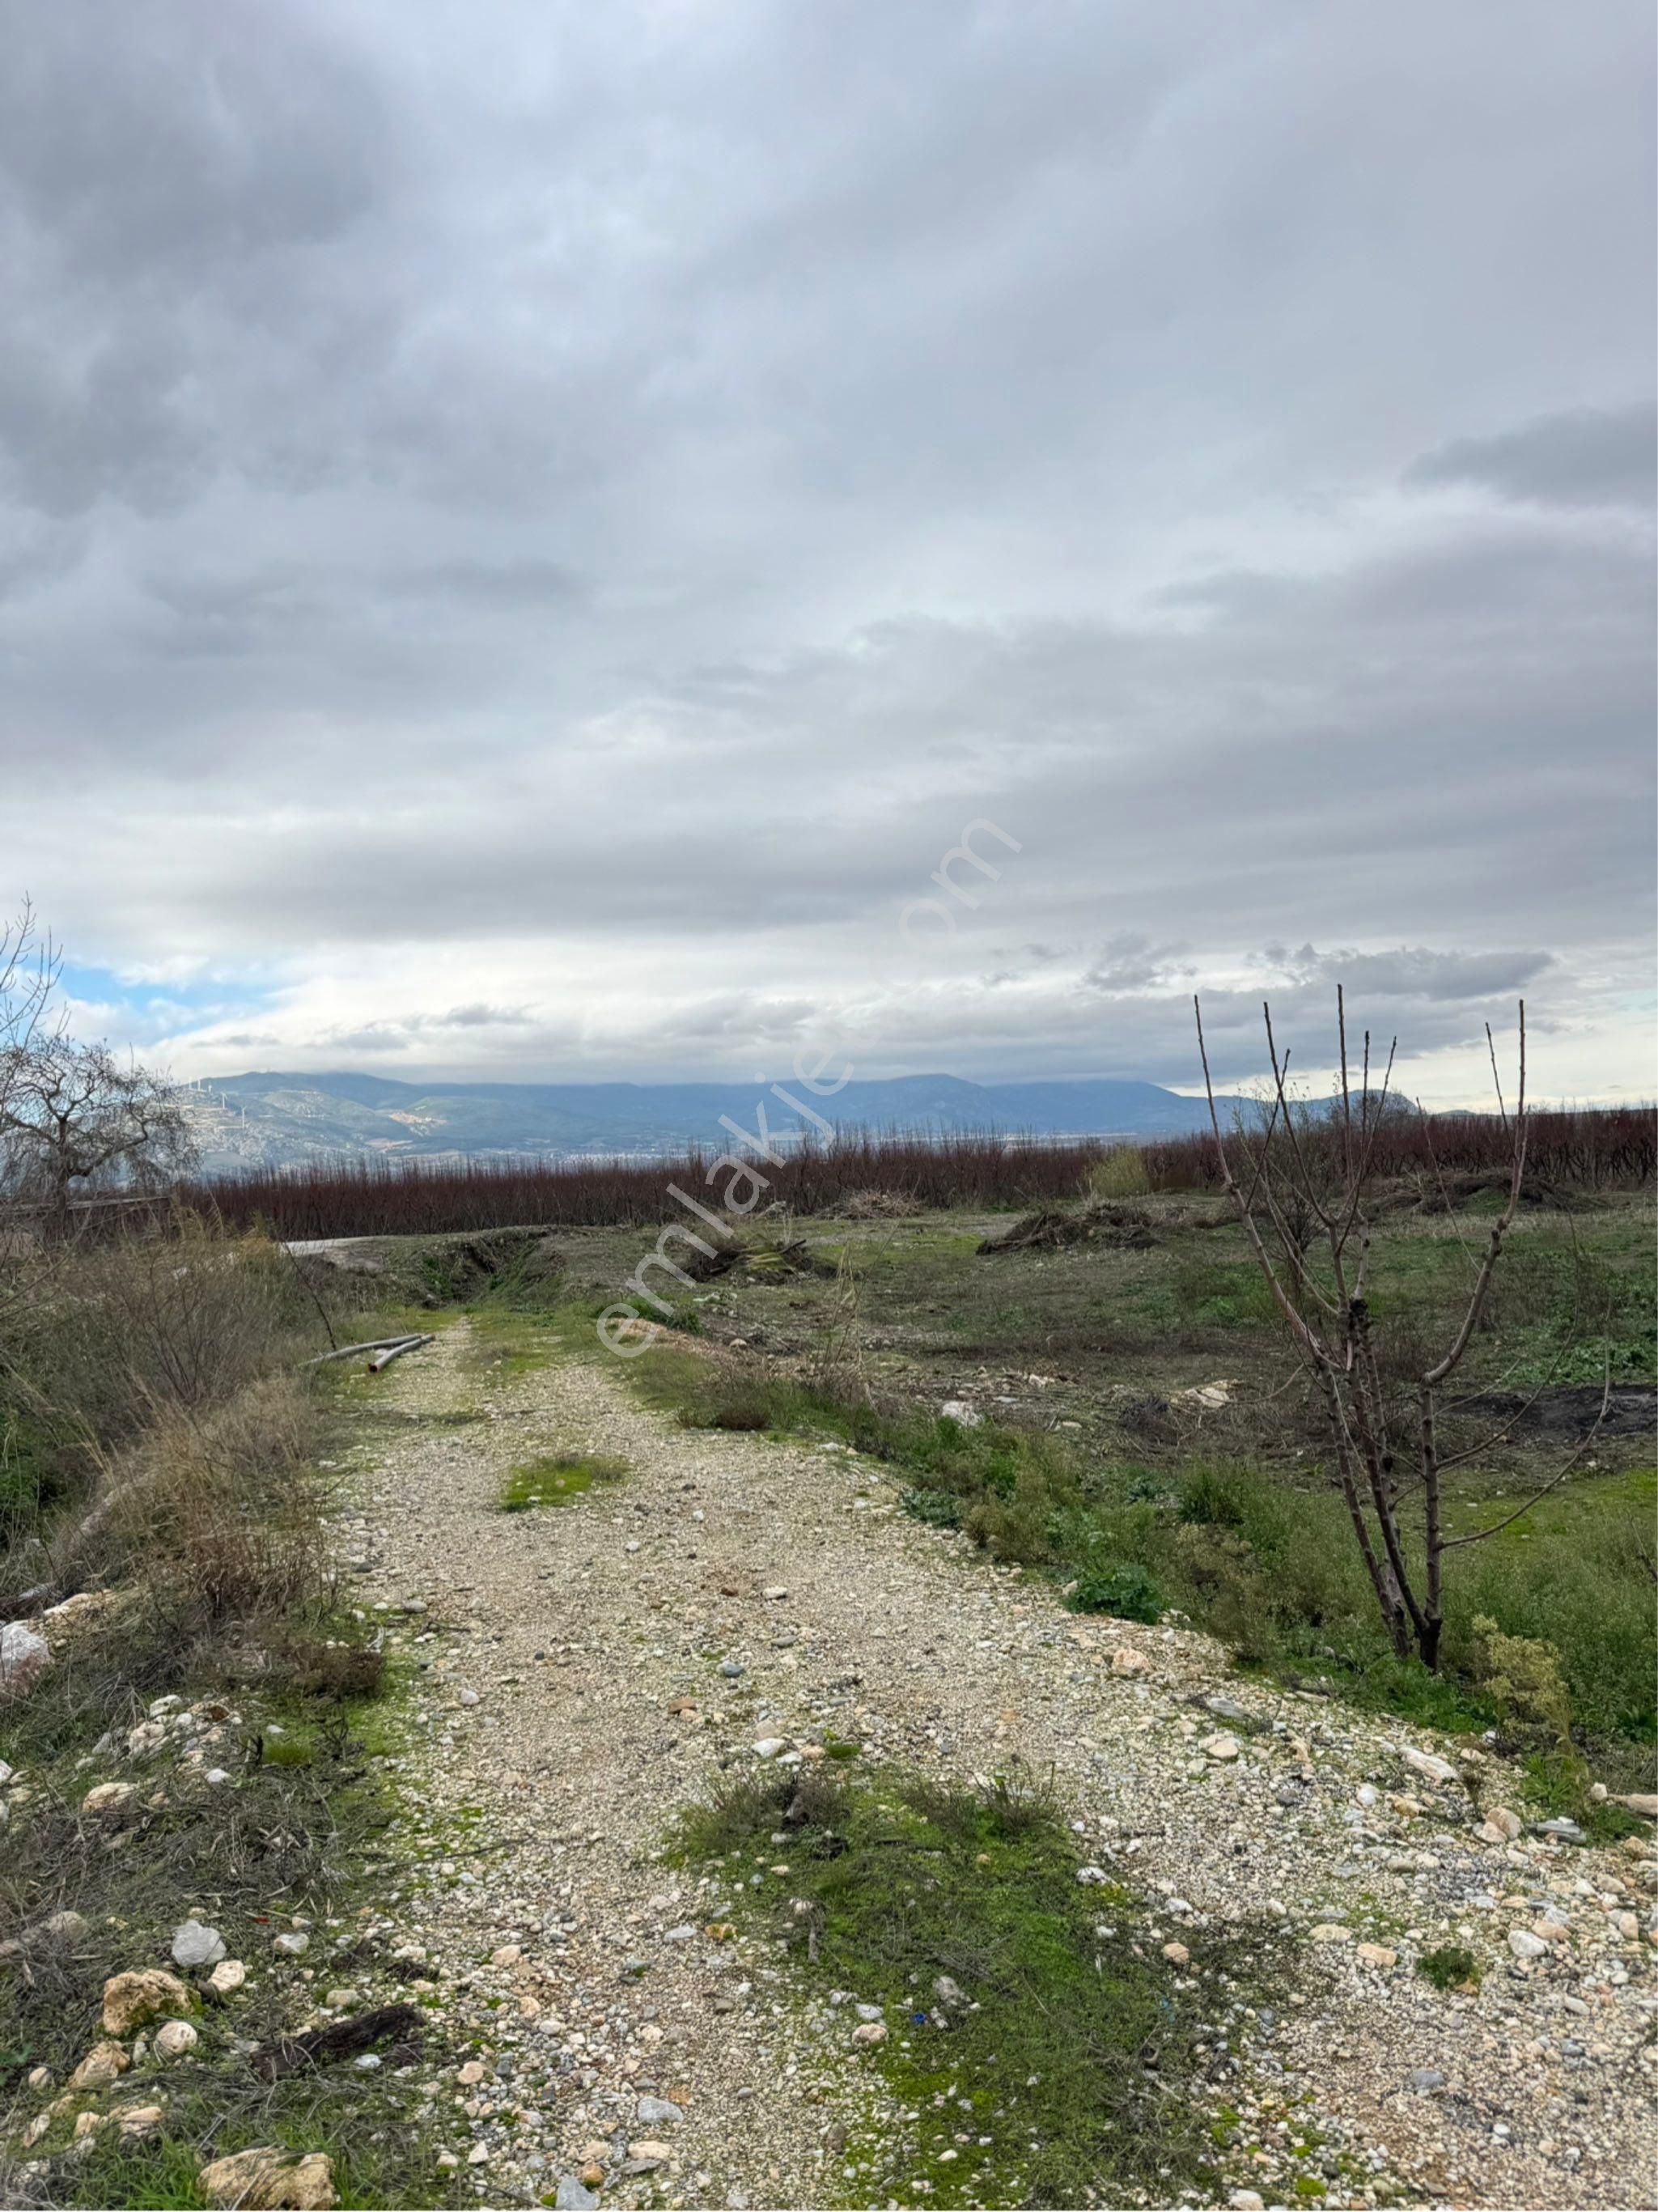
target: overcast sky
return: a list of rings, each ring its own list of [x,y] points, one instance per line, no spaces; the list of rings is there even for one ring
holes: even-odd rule
[[[28,891],[68,948],[78,1019],[190,1074],[309,1066],[562,1079],[778,1075],[834,1048],[862,1073],[1124,1074],[1193,1085],[1190,992],[1204,990],[1220,1076],[1259,1072],[1258,1000],[1267,992],[1310,1075],[1327,1064],[1336,979],[1358,1022],[1400,1036],[1408,1088],[1447,1103],[1481,1097],[1484,1030],[1527,997],[1535,1087],[1548,1096],[1653,1094],[1653,43],[1647,0],[0,0],[8,67],[0,80],[0,632],[5,904]],[[971,820],[999,881],[955,866],[979,903],[899,919]]]

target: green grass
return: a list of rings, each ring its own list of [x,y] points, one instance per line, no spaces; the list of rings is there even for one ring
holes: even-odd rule
[[[1212,2195],[1218,2183],[1201,2043],[1225,2020],[1236,2041],[1242,2007],[1264,1979],[1258,1938],[1187,1936],[1192,1963],[1176,1975],[1133,1900],[1117,1887],[1079,1885],[1075,1848],[1048,1792],[1005,1781],[970,1791],[889,1771],[865,1784],[802,1770],[797,1777],[768,1772],[731,1785],[682,1823],[679,1855],[718,1876],[714,1899],[747,1926],[777,1941],[795,1966],[829,2046],[852,2048],[856,2009],[823,2002],[835,1989],[879,2008],[889,2034],[864,2057],[907,2118],[854,2133],[825,2186],[833,2200],[938,2204],[1123,2203],[1142,2190],[1166,2203],[1187,2186]],[[961,1994],[938,1994],[944,1976]]]
[[[469,1339],[465,1355],[465,1366],[472,1375],[488,1384],[513,1382],[549,1364],[556,1350],[538,1316],[503,1302],[486,1302],[469,1308]]]
[[[568,1505],[598,1483],[612,1484],[625,1479],[629,1463],[616,1455],[557,1454],[523,1463],[511,1469],[500,1499],[500,1510],[512,1514],[544,1506],[552,1507]]]

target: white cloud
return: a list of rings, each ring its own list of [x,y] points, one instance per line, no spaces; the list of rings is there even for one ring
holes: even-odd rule
[[[0,639],[9,866],[82,958],[137,977],[223,977],[222,1013],[88,1012],[203,1069],[323,1056],[532,1075],[725,1073],[834,1020],[882,1067],[1190,1075],[1186,994],[1205,988],[1230,1069],[1250,1068],[1250,995],[1268,986],[1310,1030],[1337,977],[1449,1093],[1477,1086],[1486,1009],[1527,990],[1547,1088],[1595,1091],[1646,1082],[1652,903],[1651,248],[1646,143],[1630,88],[1650,76],[1651,25],[1631,5],[1315,11],[1187,4],[811,9],[391,5],[20,9],[0,97],[0,220],[15,277],[0,349]],[[914,994],[879,981],[899,914],[975,816],[1001,823],[1024,849]]]

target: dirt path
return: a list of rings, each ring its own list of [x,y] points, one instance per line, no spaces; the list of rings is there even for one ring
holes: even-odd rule
[[[839,2133],[874,2094],[843,2038],[798,2006],[761,1949],[708,1940],[693,1882],[653,1860],[667,1820],[725,1761],[752,1765],[761,1739],[804,1745],[829,1731],[959,1779],[1024,1762],[1054,1777],[1079,1826],[1078,1848],[1145,1891],[1167,1938],[1191,1918],[1268,1916],[1282,1923],[1296,1996],[1262,2031],[1233,2103],[1263,2197],[1293,2197],[1295,2177],[1325,2181],[1330,2203],[1403,2196],[1504,2205],[1646,2204],[1658,2160],[1649,2085],[1658,1983],[1646,1929],[1655,1899],[1634,1855],[1475,1837],[1465,1791],[1409,1770],[1400,1749],[1444,1747],[1321,1701],[1228,1679],[1219,1649],[1197,1635],[1068,1616],[1053,1595],[902,1516],[883,1471],[843,1449],[681,1430],[637,1407],[600,1356],[491,1381],[463,1323],[380,1379],[386,1416],[356,1453],[364,1525],[344,1531],[365,1603],[419,1601],[419,1745],[404,1764],[431,1815],[424,1874],[398,1908],[456,1996],[452,2020],[478,2039],[484,2074],[436,2090],[451,2144],[489,2201],[538,2196],[603,2162],[603,2202],[790,2205],[858,2199]],[[508,1468],[550,1450],[619,1453],[632,1473],[566,1508],[503,1515],[497,1504]],[[1487,1967],[1478,1996],[1439,1995],[1410,1968],[1419,1951],[1466,1941]],[[1564,1929],[1522,1961],[1507,1939],[1540,1923]],[[1512,1799],[1508,1776],[1487,1765],[1486,1809]]]

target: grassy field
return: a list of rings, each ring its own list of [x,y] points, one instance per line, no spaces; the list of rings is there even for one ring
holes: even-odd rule
[[[1390,1652],[1328,1468],[1327,1435],[1236,1229],[1208,1197],[1144,1197],[1090,1241],[1054,1249],[982,1251],[1011,1225],[1009,1214],[932,1213],[913,1219],[756,1224],[749,1243],[805,1242],[811,1265],[739,1265],[679,1298],[677,1335],[620,1368],[645,1395],[692,1425],[838,1436],[905,1470],[911,1511],[1059,1584],[1072,1604],[1150,1619],[1174,1609],[1228,1641],[1240,1665],[1453,1729],[1500,1729],[1533,1754],[1540,1791],[1578,1805],[1590,1770],[1613,1790],[1652,1786],[1655,1479],[1649,1393],[1655,1382],[1653,1209],[1649,1200],[1611,1194],[1588,1209],[1524,1211],[1446,1425],[1448,1446],[1471,1453],[1450,1480],[1448,1521],[1460,1534],[1511,1512],[1582,1439],[1611,1370],[1612,1413],[1565,1485],[1495,1539],[1451,1555],[1444,1668],[1435,1675]],[[1376,1235],[1373,1307],[1404,1377],[1450,1326],[1491,1200],[1479,1196],[1461,1214],[1388,1218]],[[609,1230],[561,1232],[556,1304],[566,1334],[591,1344],[590,1315],[616,1295],[647,1240]],[[1526,1702],[1504,1692],[1482,1621],[1504,1636],[1549,1645],[1569,1698],[1578,1765]]]

